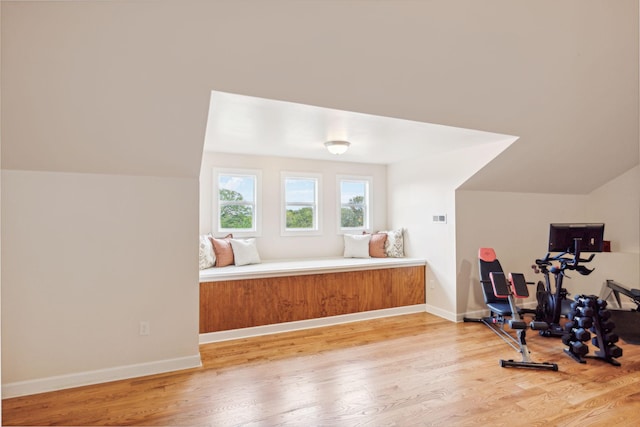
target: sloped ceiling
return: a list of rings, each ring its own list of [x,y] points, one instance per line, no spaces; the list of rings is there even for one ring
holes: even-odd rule
[[[497,143],[506,147],[518,138],[512,136],[406,120],[267,99],[212,91],[204,147],[205,151],[337,161],[391,164],[413,158],[438,155],[444,152],[459,151],[478,146],[491,146]],[[351,144],[347,152],[340,155],[333,155],[326,150],[324,142],[330,140],[347,140]]]
[[[199,175],[211,90],[378,116],[518,136],[518,140],[463,185],[467,189],[531,192],[587,193],[639,163],[638,120],[638,1],[581,1],[446,0],[381,2],[271,1],[211,2],[187,0],[147,2],[2,2],[2,168],[16,169],[188,177]],[[393,146],[404,151],[402,140],[396,139]],[[297,125],[282,123],[283,131]]]

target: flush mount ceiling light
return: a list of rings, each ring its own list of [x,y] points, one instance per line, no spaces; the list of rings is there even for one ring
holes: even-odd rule
[[[330,153],[337,155],[345,153],[348,149],[350,145],[350,142],[346,141],[341,141],[337,140],[339,141],[328,141],[324,143],[325,146]]]

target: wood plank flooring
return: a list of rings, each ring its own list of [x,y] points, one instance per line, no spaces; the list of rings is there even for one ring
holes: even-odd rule
[[[564,347],[559,338],[544,338],[530,331],[528,341],[533,361],[552,361],[559,365],[559,372],[499,367],[499,358],[519,360],[519,354],[483,325],[476,323],[453,323],[426,313],[420,313],[201,346],[202,368],[4,400],[2,413],[4,425],[144,425],[197,426],[543,426],[640,426],[640,347],[619,342],[624,351],[619,368],[600,360],[589,359],[586,364],[579,364],[562,352]]]

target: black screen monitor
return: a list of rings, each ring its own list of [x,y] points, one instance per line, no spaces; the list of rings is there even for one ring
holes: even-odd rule
[[[575,253],[576,249],[582,252],[603,252],[603,247],[604,223],[583,223],[565,224],[553,223],[550,225],[549,244],[548,252],[566,252]]]

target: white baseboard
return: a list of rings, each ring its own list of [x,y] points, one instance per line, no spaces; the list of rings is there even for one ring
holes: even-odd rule
[[[485,317],[490,315],[490,313],[489,309],[485,309],[481,310],[477,310],[469,312],[458,314],[457,314],[455,322],[460,322],[464,321],[464,318],[476,319]]]
[[[2,398],[8,398],[15,397],[59,390],[137,377],[199,367],[202,366],[199,353],[197,355],[138,364],[128,365],[98,370],[74,373],[70,374],[4,384],[2,386]]]
[[[253,327],[224,331],[200,334],[199,343],[203,344],[272,334],[334,325],[378,318],[423,312],[425,312],[426,304],[419,304],[408,306],[377,310],[313,319]]]
[[[443,310],[437,307],[427,304],[426,306],[426,310],[427,312],[443,318],[450,321],[455,322],[457,321],[456,316],[456,314],[448,311]]]

